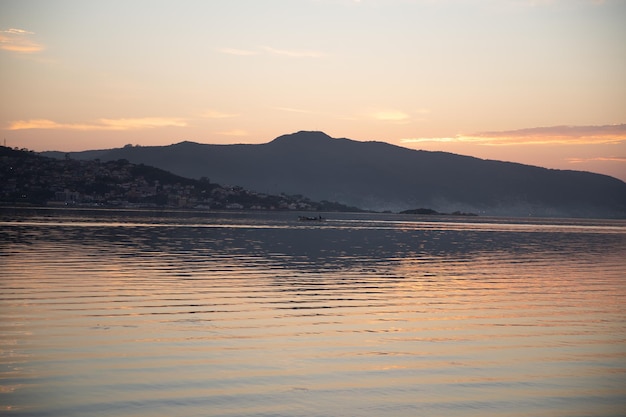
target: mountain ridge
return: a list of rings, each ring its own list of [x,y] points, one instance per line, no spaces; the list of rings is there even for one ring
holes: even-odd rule
[[[185,141],[166,146],[137,146],[69,154],[73,158],[127,159],[132,162],[156,166],[182,176],[193,178],[207,177],[218,183],[236,185],[266,193],[304,194],[313,199],[335,201],[369,210],[396,211],[426,207],[442,212],[474,212],[487,215],[586,217],[626,217],[626,183],[609,176],[579,171],[557,170],[510,162],[483,159],[444,152],[416,150],[378,141],[361,142],[345,138],[333,138],[323,132],[302,131],[277,137],[268,143],[260,144],[212,145]]]

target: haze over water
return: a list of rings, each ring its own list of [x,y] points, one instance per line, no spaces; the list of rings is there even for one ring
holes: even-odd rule
[[[173,213],[3,209],[0,213],[0,406],[3,414],[21,416],[497,416],[623,416],[626,409],[626,221],[457,218],[362,214],[330,214],[325,222],[298,222],[295,213]]]

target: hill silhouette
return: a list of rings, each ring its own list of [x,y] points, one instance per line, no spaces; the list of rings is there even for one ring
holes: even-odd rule
[[[107,161],[95,160],[56,159],[21,150],[0,146],[0,205],[106,208],[158,208],[181,209],[330,211],[360,211],[356,208],[329,201],[315,202],[301,195],[271,195],[253,192],[240,187],[225,187],[202,178],[198,180],[179,176],[165,170],[142,164],[134,164],[125,159]]]
[[[111,160],[122,159],[154,166],[188,178],[207,177],[218,183],[236,185],[264,193],[302,194],[316,200],[330,200],[365,209],[398,211],[426,207],[441,212],[472,212],[487,215],[585,217],[626,217],[626,183],[612,177],[587,172],[549,169],[515,163],[481,159],[449,153],[414,150],[381,142],[363,142],[342,138],[332,138],[324,133],[303,131],[281,136],[266,144],[212,145],[184,142],[168,146],[126,147],[117,149],[69,153],[70,158]]]

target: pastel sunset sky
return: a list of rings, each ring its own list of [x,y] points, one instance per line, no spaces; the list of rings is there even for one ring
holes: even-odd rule
[[[301,130],[321,130],[334,137],[383,141],[415,149],[436,150],[563,169],[588,170],[626,178],[626,0],[117,0],[1,0],[0,5],[0,133],[8,146],[32,149],[69,151],[118,147],[128,144],[163,145],[187,140],[203,143],[265,143],[280,135]]]

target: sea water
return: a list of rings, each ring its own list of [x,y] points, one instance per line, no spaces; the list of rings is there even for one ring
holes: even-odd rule
[[[0,217],[0,415],[23,416],[626,416],[626,221],[407,216],[375,214],[324,214],[325,221],[298,221],[297,213],[241,213],[2,209]]]

